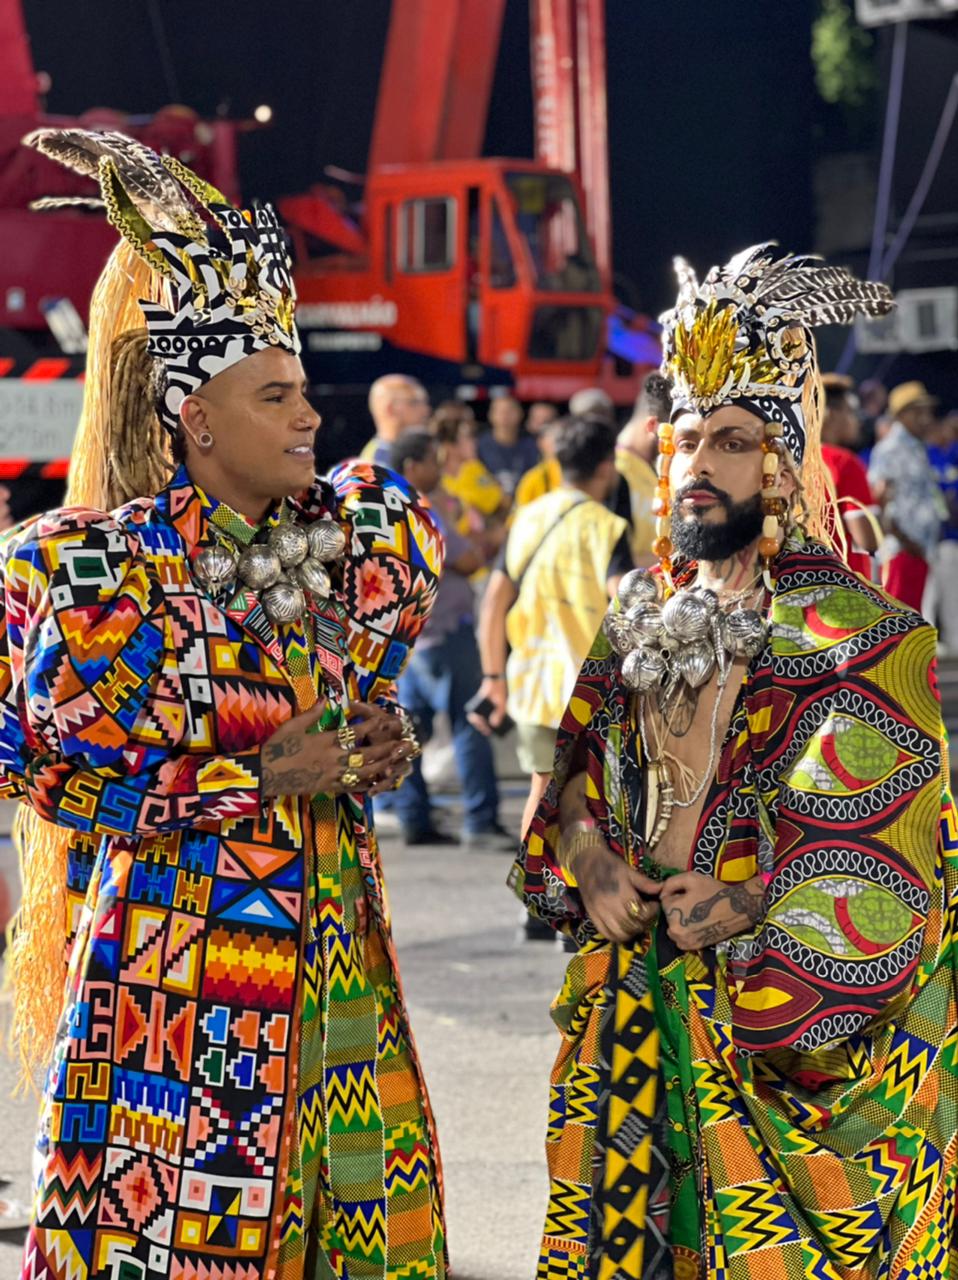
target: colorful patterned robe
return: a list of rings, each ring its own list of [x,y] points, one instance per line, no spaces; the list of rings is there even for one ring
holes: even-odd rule
[[[361,797],[261,800],[259,747],[281,723],[325,696],[324,728],[339,723],[350,698],[386,699],[431,608],[441,566],[441,536],[415,491],[388,471],[356,463],[315,486],[297,507],[301,522],[332,514],[347,533],[347,555],[335,600],[303,622],[273,629],[255,596],[240,589],[216,604],[193,581],[189,560],[223,528],[244,544],[257,533],[242,517],[202,495],[182,468],[167,491],[109,514],[83,510],[53,512],[12,535],[5,545],[0,623],[0,795],[23,798],[43,816],[73,830],[68,857],[72,944],[66,1002],[40,1118],[38,1191],[22,1274],[32,1280],[256,1280],[324,1277],[439,1280],[446,1273],[439,1158],[429,1107],[399,984],[375,836]]]
[[[748,667],[691,850],[689,868],[731,883],[767,871],[766,915],[754,933],[700,953],[678,953],[659,920],[653,938],[615,946],[598,936],[556,860],[559,793],[572,773],[587,770],[587,803],[615,854],[654,873],[643,851],[642,754],[632,702],[618,679],[617,659],[601,636],[582,670],[559,736],[556,775],[513,871],[513,883],[533,912],[574,933],[580,944],[552,1010],[563,1040],[551,1083],[547,1145],[552,1188],[537,1279],[694,1280],[953,1280],[958,1274],[955,1246],[955,1189],[958,1149],[958,1027],[955,942],[958,841],[934,671],[935,633],[920,618],[857,577],[821,545],[790,545],[777,561],[771,643]]]

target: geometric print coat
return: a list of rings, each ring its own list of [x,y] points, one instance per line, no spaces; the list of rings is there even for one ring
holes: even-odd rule
[[[247,542],[257,529],[193,485],[184,467],[156,498],[137,500],[111,513],[67,508],[38,518],[5,540],[0,618],[0,796],[22,799],[49,821],[68,828],[69,962],[66,997],[41,1113],[35,1222],[27,1241],[23,1275],[34,1280],[261,1280],[303,1276],[310,1220],[320,1235],[308,1276],[440,1277],[445,1269],[438,1148],[400,989],[374,832],[362,797],[259,797],[259,747],[284,720],[326,697],[324,727],[336,725],[351,698],[386,701],[432,605],[442,563],[442,541],[428,508],[404,481],[384,469],[354,462],[291,504],[301,523],[331,515],[347,534],[346,558],[333,600],[303,623],[274,628],[240,583],[213,601],[191,576],[190,561],[222,529]]]

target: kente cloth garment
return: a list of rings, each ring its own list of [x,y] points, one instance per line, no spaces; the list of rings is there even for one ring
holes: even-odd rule
[[[245,587],[221,603],[206,596],[189,573],[190,560],[223,529],[243,544],[258,532],[240,516],[196,490],[183,468],[165,491],[108,514],[78,509],[50,513],[11,535],[4,545],[0,651],[0,795],[26,800],[44,817],[69,828],[70,960],[65,1006],[41,1112],[35,1221],[26,1244],[23,1275],[31,1280],[313,1280],[318,1276],[441,1279],[445,1274],[439,1157],[431,1115],[399,983],[375,835],[362,797],[260,798],[259,746],[289,717],[326,698],[322,727],[338,725],[349,699],[386,701],[434,599],[443,549],[429,511],[404,481],[369,464],[351,464],[290,505],[303,524],[330,513],[347,533],[347,554],[333,600],[301,621],[274,629]]]
[[[580,945],[552,1011],[563,1037],[551,1084],[547,1144],[551,1189],[537,1278],[672,1280],[954,1280],[958,1273],[954,1234],[958,1141],[958,1028],[955,939],[958,880],[958,816],[947,790],[947,764],[934,671],[935,631],[857,576],[821,544],[789,545],[776,561],[771,643],[748,666],[690,852],[689,869],[734,883],[767,871],[766,914],[754,932],[700,953],[678,953],[661,924],[652,938],[615,946],[597,935],[556,858],[559,795],[570,775],[586,770],[588,806],[614,853],[654,874],[658,870],[643,850],[642,749],[631,699],[617,679],[616,657],[601,637],[585,663],[560,731],[555,776],[513,871],[513,884],[534,913],[575,934]]]
[[[520,723],[558,727],[580,667],[608,605],[607,582],[613,550],[627,528],[626,521],[579,490],[563,487],[516,511],[505,548],[505,571],[518,587],[518,596],[506,618],[506,631],[511,651],[506,666],[509,714]]]

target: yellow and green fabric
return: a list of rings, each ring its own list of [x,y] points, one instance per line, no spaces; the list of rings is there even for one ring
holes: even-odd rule
[[[563,1037],[552,1080],[547,1141],[552,1190],[537,1276],[693,1280],[955,1280],[955,1219],[958,1142],[958,1022],[955,937],[958,884],[958,817],[950,795],[935,671],[935,633],[922,619],[852,573],[823,546],[790,542],[776,561],[771,644],[749,664],[691,850],[688,867],[729,883],[767,872],[766,914],[753,933],[700,953],[679,953],[660,924],[652,939],[616,946],[598,936],[556,860],[557,801],[570,772],[586,771],[588,805],[614,853],[654,874],[666,874],[645,855],[640,838],[643,755],[630,698],[618,677],[617,659],[600,637],[584,666],[560,731],[556,775],[513,871],[512,883],[532,911],[575,935],[580,945],[552,1011]]]

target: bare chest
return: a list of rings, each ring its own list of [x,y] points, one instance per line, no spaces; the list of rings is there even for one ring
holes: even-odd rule
[[[680,735],[669,731],[658,713],[645,708],[642,724],[646,759],[659,766],[644,769],[645,784],[646,838],[650,835],[662,810],[657,788],[663,764],[671,777],[674,794],[671,816],[650,854],[654,861],[665,867],[682,870],[688,867],[694,839],[729,727],[746,667],[744,660],[734,664],[727,684],[720,690],[717,675],[700,690],[698,701],[686,731]]]

